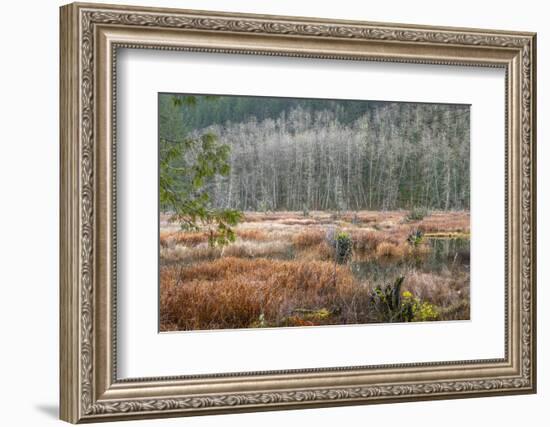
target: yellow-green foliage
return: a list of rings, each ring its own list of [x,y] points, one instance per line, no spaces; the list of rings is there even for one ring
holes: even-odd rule
[[[403,297],[403,298],[407,299],[411,299],[413,297],[412,293],[408,291],[404,291],[402,295]]]
[[[421,301],[417,298],[413,296],[411,292],[407,291],[402,292],[403,301],[402,305],[410,305],[412,309],[413,316],[412,321],[431,321],[438,320],[439,316],[439,313],[436,306],[425,301]]]
[[[414,321],[431,321],[438,320],[439,314],[435,306],[427,302],[423,302],[417,306],[414,317]]]

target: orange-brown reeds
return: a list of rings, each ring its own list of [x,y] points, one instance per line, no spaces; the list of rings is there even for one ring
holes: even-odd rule
[[[314,261],[310,262],[284,261],[261,259],[252,260],[228,257],[187,267],[174,266],[161,268],[161,317],[164,330],[173,329],[182,330],[232,328],[249,328],[262,314],[268,323],[277,324],[284,321],[297,308],[332,308],[356,287],[353,276],[348,269],[328,262]]]
[[[192,246],[196,246],[202,243],[208,242],[208,234],[205,232],[174,231],[173,231],[160,231],[160,243],[161,247],[170,247],[175,245]]]
[[[370,293],[375,285],[392,283],[397,275],[405,275],[404,289],[409,290],[419,299],[436,305],[443,319],[463,319],[469,317],[469,271],[461,268],[460,260],[469,255],[460,253],[450,262],[441,266],[433,264],[428,252],[437,250],[426,238],[417,245],[409,244],[406,238],[417,229],[434,235],[441,233],[467,235],[469,231],[469,214],[465,212],[436,212],[415,223],[405,221],[406,211],[380,212],[368,211],[352,212],[335,217],[329,212],[311,211],[306,218],[299,212],[246,212],[246,221],[235,227],[236,241],[224,246],[209,247],[207,232],[184,232],[172,224],[162,225],[160,236],[161,280],[161,330],[180,330],[363,323],[371,321],[367,313]],[[335,249],[325,238],[330,228],[347,233],[352,241],[352,256],[349,264],[335,265]],[[318,317],[303,314],[321,312],[330,314]]]
[[[263,230],[253,228],[255,229],[237,229],[236,234],[240,239],[244,240],[265,241],[269,239],[269,234]]]
[[[322,260],[323,261],[333,261],[335,256],[333,247],[332,249],[326,241],[321,242],[321,243],[303,248],[296,254],[296,258],[302,261]]]
[[[172,237],[171,239],[173,233],[162,231],[161,231],[159,236],[160,246],[164,248],[169,247],[172,241]]]
[[[470,232],[470,216],[468,212],[437,212],[423,219],[418,226],[420,230],[426,233],[458,232],[466,234]]]
[[[384,239],[383,233],[376,231],[372,230],[351,230],[351,237],[353,244],[353,251],[361,253],[374,250]]]
[[[188,246],[195,246],[201,243],[208,242],[208,234],[205,232],[188,232],[182,231],[174,234],[174,239],[176,244]]]
[[[384,241],[378,245],[376,249],[376,257],[381,258],[397,258],[402,257],[408,254],[408,247],[404,244],[396,244],[386,241]]]
[[[292,238],[292,242],[296,248],[302,249],[318,245],[324,241],[325,236],[322,230],[318,229],[313,229],[296,233]]]

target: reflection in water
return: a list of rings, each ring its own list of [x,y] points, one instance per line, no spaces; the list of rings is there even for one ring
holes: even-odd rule
[[[428,240],[432,248],[429,256],[426,262],[431,270],[439,270],[444,266],[450,267],[463,265],[468,267],[470,263],[470,240],[463,238],[433,238]]]
[[[470,240],[467,238],[428,238],[425,243],[432,247],[428,254],[418,256],[407,259],[374,259],[366,261],[352,261],[350,266],[353,273],[359,280],[363,280],[367,278],[375,282],[383,280],[389,276],[398,276],[403,270],[403,268],[411,267],[423,272],[439,272],[444,268],[451,270],[457,268],[463,270],[469,270],[470,262]]]

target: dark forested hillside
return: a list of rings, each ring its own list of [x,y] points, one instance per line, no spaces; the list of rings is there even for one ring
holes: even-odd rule
[[[240,96],[220,96],[215,98],[215,102],[211,99],[207,99],[203,96],[196,96],[197,103],[185,109],[184,122],[191,129],[200,129],[215,124],[224,124],[228,122],[236,123],[246,121],[254,117],[258,122],[267,119],[276,119],[284,112],[288,112],[298,108],[311,113],[318,111],[327,110],[334,112],[336,118],[340,123],[347,124],[351,123],[366,113],[387,103],[374,101],[367,102],[363,101],[288,98]]]
[[[199,96],[192,102],[174,102],[175,97],[169,93],[159,97],[160,139],[166,141],[176,141],[188,135],[200,135],[210,132],[217,136],[218,141],[230,147],[230,172],[225,176],[217,175],[206,186],[212,206],[242,210],[343,210],[411,208],[420,206],[432,209],[469,209],[470,187],[470,124],[469,105],[428,104],[362,101],[318,100],[225,96],[209,99]]]

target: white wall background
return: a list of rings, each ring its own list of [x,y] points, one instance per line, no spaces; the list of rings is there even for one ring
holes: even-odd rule
[[[58,97],[58,8],[62,3],[56,0],[8,2],[2,6],[0,86],[0,232],[0,285],[4,293],[0,299],[0,377],[1,425],[45,426],[62,424],[57,419],[58,385]],[[411,427],[483,425],[485,421],[498,426],[542,426],[548,417],[550,377],[548,373],[550,342],[545,326],[550,322],[550,311],[545,307],[550,295],[546,287],[550,278],[550,266],[545,261],[550,252],[549,223],[545,218],[550,218],[550,194],[546,189],[550,180],[550,168],[543,166],[550,161],[550,150],[545,143],[550,127],[541,118],[550,116],[550,101],[546,76],[550,74],[550,34],[544,2],[534,0],[485,2],[465,0],[459,2],[388,0],[384,2],[280,0],[267,3],[251,0],[144,0],[133,0],[132,4],[303,16],[534,31],[538,32],[538,141],[538,184],[539,318],[538,322],[539,380],[539,395],[484,398],[446,401],[244,414],[155,421],[127,422],[124,426],[171,425],[204,426],[231,425],[247,426],[314,425],[318,426],[345,425],[395,425],[404,423]]]

